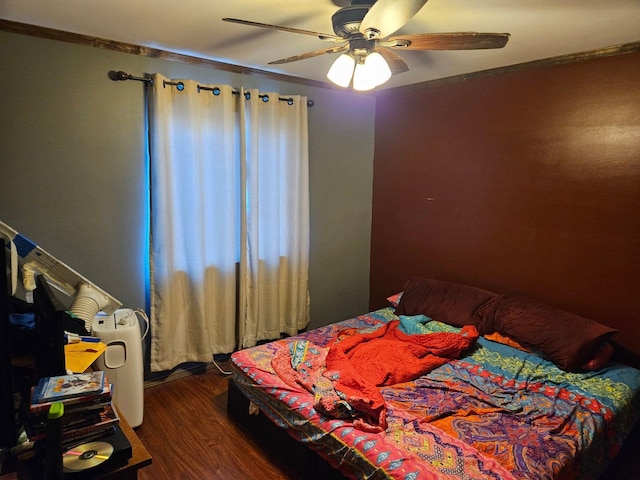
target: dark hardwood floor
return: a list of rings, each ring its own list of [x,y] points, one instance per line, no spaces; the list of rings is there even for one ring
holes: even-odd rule
[[[216,370],[203,372],[145,388],[145,405],[144,421],[135,431],[153,457],[152,464],[139,471],[139,480],[211,479],[230,480],[263,480],[267,479],[300,480],[286,466],[273,459],[251,439],[250,435],[235,424],[226,413],[228,379]]]
[[[272,456],[253,440],[250,434],[237,425],[227,414],[227,396],[228,378],[215,370],[191,375],[145,388],[145,412],[143,424],[134,430],[153,457],[152,464],[140,470],[138,478],[142,480],[207,480],[211,479],[228,480],[303,480],[278,459]],[[640,424],[628,440],[617,461],[599,480],[636,480],[640,478],[637,457],[640,450]]]

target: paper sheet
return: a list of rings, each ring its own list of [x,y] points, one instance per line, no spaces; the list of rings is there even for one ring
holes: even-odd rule
[[[107,345],[101,342],[80,342],[65,345],[65,356],[66,368],[75,373],[81,373],[87,370],[95,360],[99,358],[106,349]]]

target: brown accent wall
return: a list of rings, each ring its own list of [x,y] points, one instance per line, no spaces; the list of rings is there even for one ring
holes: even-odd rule
[[[406,279],[415,274],[476,285],[498,292],[518,290],[557,306],[620,328],[618,342],[640,352],[640,53],[636,53],[480,78],[458,83],[380,95],[377,102],[374,171],[370,298],[371,309],[385,304],[384,297],[401,290]]]

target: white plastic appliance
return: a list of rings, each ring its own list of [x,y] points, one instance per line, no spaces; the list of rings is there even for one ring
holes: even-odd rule
[[[113,399],[116,405],[129,424],[133,427],[139,426],[143,422],[144,403],[143,364],[141,334],[137,314],[132,309],[118,309],[112,315],[99,314],[94,318],[92,328],[92,335],[100,338],[108,347],[95,363],[97,368],[106,372],[110,383],[114,385]]]

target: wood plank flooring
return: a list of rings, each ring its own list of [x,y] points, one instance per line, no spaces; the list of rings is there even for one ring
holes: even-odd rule
[[[143,424],[134,430],[150,452],[153,458],[152,464],[140,470],[138,478],[142,480],[186,480],[190,479],[207,480],[211,479],[222,480],[301,480],[288,470],[286,466],[273,459],[252,440],[250,435],[233,422],[226,413],[228,379],[215,369],[166,382],[145,389],[145,411]]]
[[[228,378],[215,370],[208,371],[157,384],[145,389],[145,409],[144,422],[135,431],[153,457],[152,464],[140,470],[138,478],[142,480],[210,480],[302,480],[276,458],[272,457],[255,442],[252,437],[229,418],[226,411]],[[617,462],[602,476],[600,480],[635,480],[639,478],[637,456],[640,449],[640,425],[631,436]]]

